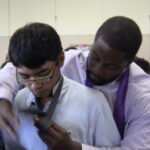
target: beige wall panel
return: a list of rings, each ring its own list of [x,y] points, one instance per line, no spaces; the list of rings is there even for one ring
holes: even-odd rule
[[[18,28],[22,26],[27,23],[34,22],[44,22],[49,24],[53,26],[55,26],[55,22],[54,18],[55,14],[55,0],[10,0],[10,32],[11,34]]]
[[[133,19],[137,22],[140,27],[143,34],[150,34],[150,16],[149,18],[150,12],[150,0],[104,0],[104,18],[108,18],[117,15],[121,15],[129,17]]]
[[[57,0],[56,3],[56,16],[57,14],[56,28],[60,35],[61,34],[70,35],[88,34],[95,34],[96,32],[96,31],[102,22],[103,20],[103,0]]]
[[[9,14],[8,7],[8,0],[0,0],[0,36],[8,36],[9,34],[9,15],[8,12]]]
[[[8,51],[8,49],[9,37],[8,36],[6,37],[0,37],[0,67],[1,65],[5,60],[6,56],[6,55]]]
[[[145,59],[150,61],[150,34],[145,34],[144,33],[143,38],[142,44],[139,51],[137,55],[140,57],[146,58]]]

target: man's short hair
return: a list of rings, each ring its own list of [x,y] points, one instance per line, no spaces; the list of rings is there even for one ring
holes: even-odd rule
[[[128,59],[134,60],[133,59],[138,51],[142,41],[142,35],[140,29],[136,23],[131,19],[126,17],[120,16],[115,16],[105,21],[98,30],[95,37],[95,41],[96,41],[100,38],[101,38],[113,49],[115,49],[119,51],[127,53]]]
[[[42,23],[32,23],[27,25],[17,30],[12,36],[10,40],[9,49],[9,53],[11,61],[13,62],[15,66],[25,66],[32,69],[33,68],[37,68],[44,64],[47,61],[55,61],[62,50],[62,47],[61,42],[59,36],[55,30],[50,26],[46,24]]]
[[[150,63],[146,60],[143,58],[136,57],[134,60],[134,62],[142,68],[146,73],[150,74]]]

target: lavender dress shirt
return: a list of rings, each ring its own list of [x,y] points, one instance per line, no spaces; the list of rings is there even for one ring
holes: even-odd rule
[[[124,137],[121,142],[119,147],[105,147],[97,148],[82,144],[82,150],[150,150],[150,77],[148,74],[144,73],[144,71],[134,63],[132,63],[129,68],[129,80],[127,93],[125,101],[125,119],[126,125],[125,123]],[[85,51],[87,52],[77,51],[72,50],[65,53],[65,61],[64,66],[62,69],[62,73],[66,75],[66,76],[83,84],[85,83],[86,75],[85,71],[86,69],[86,62],[89,51]],[[119,83],[116,81],[114,81],[110,83],[102,86],[94,86],[93,88],[97,89],[103,92],[107,99],[113,113],[114,108],[114,104],[116,99],[116,95]]]

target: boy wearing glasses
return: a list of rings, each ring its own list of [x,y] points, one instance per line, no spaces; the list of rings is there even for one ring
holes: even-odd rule
[[[15,109],[20,120],[20,126],[16,131],[19,137],[20,143],[28,150],[46,150],[50,147],[54,147],[58,144],[52,136],[53,145],[47,145],[44,139],[43,141],[38,134],[44,134],[46,140],[48,128],[53,128],[53,122],[55,122],[64,128],[69,132],[72,139],[76,141],[99,147],[100,146],[111,146],[118,145],[120,138],[109,107],[103,94],[97,90],[93,90],[67,78],[61,74],[60,69],[64,61],[64,55],[59,37],[56,31],[51,26],[40,23],[32,23],[21,28],[16,31],[11,38],[9,46],[9,54],[11,60],[16,67],[16,75],[17,81],[27,86],[23,90],[19,91],[15,99],[14,104]],[[39,114],[35,121],[33,118],[34,117],[33,112]]]

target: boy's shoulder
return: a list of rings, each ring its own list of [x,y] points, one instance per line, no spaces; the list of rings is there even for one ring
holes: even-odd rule
[[[66,91],[72,93],[70,94],[80,98],[81,101],[85,101],[84,100],[87,102],[96,103],[94,104],[99,103],[103,104],[107,103],[107,101],[103,93],[100,91],[99,90],[88,87],[73,80],[68,78],[65,75],[64,77],[65,81],[64,85],[65,84],[64,86],[68,86],[67,89],[69,91]]]
[[[20,90],[19,90],[14,99],[14,101],[13,105],[18,108],[22,108],[23,106],[23,108],[28,107],[27,104],[28,106],[28,101],[31,100],[35,99],[34,98],[33,94],[31,92],[28,88],[24,87],[26,88],[24,88]]]

